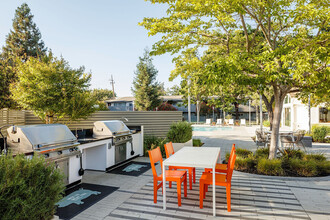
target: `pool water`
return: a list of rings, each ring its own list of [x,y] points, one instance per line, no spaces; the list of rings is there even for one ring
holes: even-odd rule
[[[207,127],[197,126],[193,126],[193,131],[218,131],[229,130],[233,130],[233,127]]]

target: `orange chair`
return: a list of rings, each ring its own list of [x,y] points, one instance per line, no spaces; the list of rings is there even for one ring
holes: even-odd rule
[[[189,183],[190,191],[192,188],[192,176],[193,178],[193,183],[196,183],[195,170],[195,168],[193,167],[189,167],[173,166],[169,166],[170,171],[171,170],[184,169],[188,170],[189,174]],[[164,144],[164,146],[166,155],[166,159],[167,158],[174,154],[174,151],[172,142],[171,142]],[[169,184],[170,188],[171,186],[171,181]]]
[[[235,162],[236,158],[236,154],[234,154],[231,161],[230,162],[227,174],[215,174],[215,185],[219,186],[223,186],[226,187],[227,207],[228,212],[232,211],[231,210],[231,180],[233,172]],[[203,199],[205,198],[205,194],[207,190],[208,185],[212,185],[213,184],[212,177],[212,173],[206,172],[204,172],[201,177],[200,180],[200,207],[202,210],[203,206]]]
[[[235,148],[235,144],[233,144],[232,147],[230,155],[228,160],[228,164],[216,164],[215,171],[215,172],[222,173],[227,173],[228,171],[228,165],[229,165],[231,160],[233,156],[236,152]],[[205,172],[212,172],[212,169],[209,168],[205,168]]]
[[[157,175],[155,164],[156,163],[160,161],[161,168],[163,165],[163,161],[160,149],[158,146],[157,148],[152,150],[148,151],[152,169],[153,174],[154,194],[154,203],[157,203],[157,190],[163,186],[163,174]],[[181,206],[181,187],[182,181],[184,184],[184,197],[187,197],[187,172],[185,171],[170,170],[166,170],[165,173],[166,181],[170,181],[170,183],[174,180],[177,184],[178,206]],[[161,181],[160,185],[157,181]]]

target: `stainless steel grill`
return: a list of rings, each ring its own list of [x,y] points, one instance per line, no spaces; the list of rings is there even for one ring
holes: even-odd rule
[[[115,164],[117,164],[127,159],[127,144],[130,144],[131,148],[131,153],[129,154],[134,155],[133,147],[132,142],[132,133],[129,128],[125,125],[123,121],[115,120],[111,120],[113,121],[98,121],[94,122],[93,135],[94,138],[112,138],[112,143],[115,147]]]
[[[62,169],[65,175],[64,183],[70,184],[75,178],[70,178],[69,174],[75,172],[70,169],[76,169],[77,176],[80,169],[79,163],[80,164],[81,153],[78,147],[79,144],[76,138],[66,125],[58,124],[40,124],[38,125],[12,126],[7,129],[7,140],[8,150],[15,154],[30,154],[36,152],[43,154],[47,161],[53,161],[57,164],[58,168]],[[69,164],[74,163],[76,164]]]

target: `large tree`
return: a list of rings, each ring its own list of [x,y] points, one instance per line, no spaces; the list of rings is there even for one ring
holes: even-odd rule
[[[97,110],[102,111],[109,110],[105,102],[105,100],[107,100],[113,97],[116,97],[113,95],[113,91],[108,89],[93,89],[92,91],[92,95],[97,101],[97,105],[99,106]]]
[[[75,121],[82,118],[85,118],[89,115],[94,112],[94,105],[96,100],[92,96],[89,89],[91,76],[92,75],[84,73],[84,68],[72,69],[67,62],[63,58],[59,59],[55,58],[51,53],[41,59],[30,57],[26,62],[18,61],[17,67],[18,69],[18,82],[11,84],[11,90],[13,95],[13,99],[24,109],[32,110],[38,117],[46,123],[49,124],[66,116],[68,117],[70,121]]]
[[[149,50],[145,50],[143,57],[139,57],[140,62],[137,65],[137,69],[135,72],[135,76],[132,91],[135,97],[134,108],[140,111],[149,111],[154,109],[160,105],[161,101],[159,98],[159,83],[155,80],[158,72],[152,63],[152,59],[149,54]]]
[[[209,63],[205,78],[208,84],[223,83],[247,87],[262,94],[266,89],[272,88],[273,93],[268,102],[274,102],[273,115],[272,124],[273,128],[271,138],[269,159],[276,157],[280,122],[284,98],[288,93],[317,90],[318,91],[329,92],[330,78],[329,56],[330,34],[327,30],[329,26],[330,16],[330,1],[300,0],[286,0],[282,1],[272,0],[221,0],[149,0],[153,3],[162,3],[168,5],[167,16],[162,18],[145,18],[141,24],[149,31],[149,35],[162,34],[162,39],[153,45],[153,54],[162,54],[168,52],[174,54],[195,47],[206,47],[213,56],[213,61]]]
[[[16,9],[15,16],[13,20],[13,28],[10,32],[6,37],[6,43],[2,48],[2,52],[0,56],[0,74],[3,78],[1,82],[0,97],[0,108],[8,107],[13,108],[17,107],[17,103],[14,102],[11,98],[9,87],[10,84],[16,82],[17,78],[16,69],[16,59],[19,59],[24,62],[30,57],[39,57],[45,55],[46,49],[42,40],[40,32],[36,25],[33,21],[33,16],[29,7],[25,2],[21,6]]]
[[[36,57],[44,55],[47,49],[45,48],[44,43],[41,38],[41,34],[35,23],[33,21],[33,16],[29,7],[25,2],[21,6],[16,9],[15,16],[13,20],[13,28],[7,36],[6,39],[6,45],[2,49],[2,56],[5,58],[20,57],[26,61],[29,57]]]

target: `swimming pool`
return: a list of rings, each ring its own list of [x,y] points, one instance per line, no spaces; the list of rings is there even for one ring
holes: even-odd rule
[[[206,127],[202,126],[193,126],[193,131],[218,131],[229,130],[233,130],[233,127],[208,127],[204,126]]]

